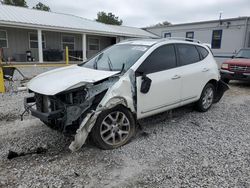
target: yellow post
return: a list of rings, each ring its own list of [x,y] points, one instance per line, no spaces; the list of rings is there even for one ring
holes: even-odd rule
[[[5,93],[5,89],[4,78],[2,64],[2,58],[0,54],[0,93]]]
[[[68,46],[66,46],[66,63],[68,66],[69,62],[69,55]]]

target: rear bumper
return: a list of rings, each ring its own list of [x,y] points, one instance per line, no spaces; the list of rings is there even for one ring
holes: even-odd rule
[[[221,76],[222,79],[235,80],[250,81],[250,73],[237,73],[226,70],[222,70],[221,68],[220,72]]]
[[[31,115],[40,119],[41,121],[49,123],[47,122],[51,122],[49,121],[53,120],[62,118],[63,114],[63,109],[58,110],[51,112],[41,112],[37,110],[34,108],[33,107],[35,104],[35,97],[25,97],[24,100],[24,106],[26,110],[31,112]]]
[[[223,95],[224,95],[225,91],[227,91],[229,88],[227,84],[221,80],[220,79],[217,83],[216,93],[214,99],[214,103],[215,103],[219,102]]]

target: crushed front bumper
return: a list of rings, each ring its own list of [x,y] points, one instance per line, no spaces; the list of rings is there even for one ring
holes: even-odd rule
[[[53,120],[62,118],[63,116],[63,109],[58,110],[50,112],[43,112],[39,111],[34,108],[36,102],[35,97],[25,97],[24,100],[24,104],[25,110],[31,112],[31,115],[36,117],[40,119],[42,121],[48,123]]]

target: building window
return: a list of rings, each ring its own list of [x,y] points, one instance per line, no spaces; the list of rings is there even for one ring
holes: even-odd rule
[[[220,49],[221,47],[222,34],[222,30],[213,30],[212,37],[212,49]]]
[[[0,48],[8,48],[8,38],[7,40],[8,36],[7,38],[7,32],[3,30],[0,30]]]
[[[75,48],[75,37],[73,36],[67,35],[63,35],[62,38],[62,49],[66,49],[66,45],[67,46],[69,50],[74,50]]]
[[[167,38],[171,37],[171,33],[164,33],[164,38]]]
[[[29,33],[29,47],[32,49],[33,48],[37,49],[38,47],[38,37],[37,33]],[[42,33],[42,47],[43,49],[46,48],[45,37],[44,33],[43,35]]]
[[[194,39],[194,32],[186,32],[186,35],[187,41],[194,41],[192,40],[187,40],[190,39]]]
[[[100,49],[100,40],[96,38],[88,38],[88,50],[92,50],[99,51]]]

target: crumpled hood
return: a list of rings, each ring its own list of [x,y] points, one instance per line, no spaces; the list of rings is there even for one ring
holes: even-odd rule
[[[29,89],[37,93],[43,94],[46,95],[54,95],[61,92],[77,86],[79,87],[84,85],[87,83],[93,83],[104,79],[114,75],[118,73],[118,71],[108,71],[98,70],[77,66],[79,65],[73,65],[71,66],[65,67],[52,70],[41,74],[32,79],[31,80],[28,84],[28,89]]]

